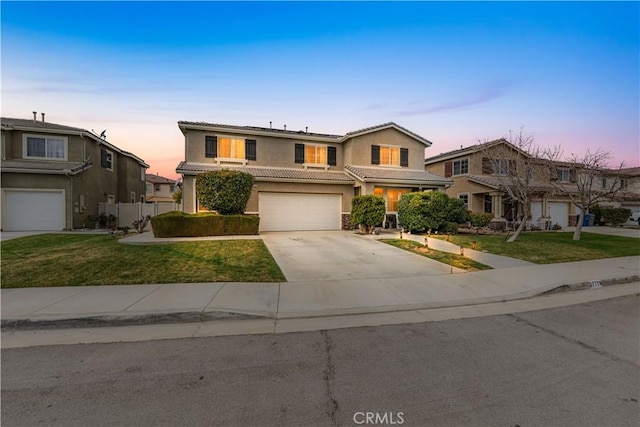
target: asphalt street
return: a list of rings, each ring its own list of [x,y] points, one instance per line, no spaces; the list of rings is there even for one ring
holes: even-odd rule
[[[184,339],[127,343],[71,345],[6,349],[2,351],[2,425],[119,426],[237,425],[242,426],[341,426],[364,425],[450,426],[637,426],[640,414],[640,298],[636,295],[591,303],[532,312],[447,321],[286,334]]]

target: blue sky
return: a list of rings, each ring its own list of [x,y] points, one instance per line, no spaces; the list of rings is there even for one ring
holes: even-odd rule
[[[151,166],[150,171],[172,178],[184,152],[184,140],[175,122],[185,120],[268,127],[271,120],[274,127],[328,133],[343,133],[392,120],[434,142],[426,156],[504,136],[523,127],[542,146],[563,145],[566,155],[600,147],[613,153],[615,163],[624,160],[629,167],[640,165],[640,3],[636,2],[497,2],[319,3],[227,2],[1,2],[2,116],[29,118],[32,111],[45,112],[49,121],[107,132],[109,141],[144,158]]]

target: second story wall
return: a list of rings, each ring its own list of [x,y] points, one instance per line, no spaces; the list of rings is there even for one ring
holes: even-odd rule
[[[349,165],[372,166],[372,146],[387,147],[398,147],[408,149],[408,169],[414,169],[421,170],[424,166],[424,155],[425,145],[422,143],[395,129],[390,128],[353,137],[347,140],[344,147],[344,162]],[[384,166],[384,160],[379,164]]]

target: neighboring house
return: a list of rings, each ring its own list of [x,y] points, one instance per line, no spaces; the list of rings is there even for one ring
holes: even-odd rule
[[[34,112],[34,119],[1,118],[1,155],[2,231],[78,229],[88,226],[98,215],[98,203],[137,202],[144,199],[146,163],[134,155],[118,148],[92,132],[79,128],[46,122],[36,120]]]
[[[398,200],[402,194],[412,191],[433,190],[443,191],[452,181],[424,170],[424,151],[432,142],[394,123],[388,123],[340,135],[323,134],[279,129],[181,121],[177,123],[185,138],[185,161],[179,164],[175,172],[183,175],[183,208],[185,212],[196,212],[201,209],[197,201],[195,185],[197,175],[204,172],[226,169],[245,171],[255,176],[255,184],[247,206],[247,213],[260,214],[260,231],[305,230],[337,230],[350,228],[351,199],[356,195],[378,194],[385,199],[388,215],[387,226],[395,226]]]
[[[535,192],[530,202],[530,220],[535,224],[542,227],[555,224],[565,227],[576,224],[577,209],[566,196],[553,191],[550,179],[557,179],[571,184],[576,178],[560,164],[550,173],[544,162],[530,157],[504,139],[492,141],[444,153],[425,159],[425,170],[435,174],[441,174],[448,178],[453,179],[454,183],[445,190],[450,197],[463,199],[468,210],[478,213],[493,213],[495,223],[518,220],[523,216],[523,207],[513,200],[502,189],[501,183],[505,183],[505,178],[500,178],[513,172],[513,163],[518,156],[526,160],[534,175],[532,182]],[[492,153],[489,158],[487,153]]]
[[[601,181],[601,188],[606,189],[611,188],[612,185],[619,185],[620,189],[614,202],[608,204],[617,207],[627,208],[635,212],[640,212],[640,167],[633,167],[631,168],[625,168],[610,170],[603,174]]]
[[[157,174],[146,174],[146,202],[174,202],[173,195],[176,189],[176,181],[160,176]]]

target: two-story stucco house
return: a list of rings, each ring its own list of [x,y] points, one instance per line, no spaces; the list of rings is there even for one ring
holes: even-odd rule
[[[336,230],[350,228],[351,199],[356,195],[376,194],[385,198],[389,226],[394,226],[398,200],[402,194],[412,191],[434,190],[443,191],[452,181],[424,170],[424,151],[432,142],[394,123],[388,123],[339,135],[247,126],[241,126],[181,121],[177,123],[185,138],[185,160],[178,165],[176,172],[183,176],[183,208],[186,213],[200,211],[196,194],[196,175],[204,172],[225,169],[241,170],[254,175],[255,183],[247,208],[247,213],[260,215],[260,231],[309,230]]]
[[[145,189],[145,171],[148,166],[143,160],[128,152],[122,150],[92,132],[83,129],[48,122],[37,120],[34,112],[34,119],[1,118],[1,163],[2,230],[7,231],[76,229],[88,226],[92,218],[98,217],[98,203],[137,202],[143,200]]]
[[[157,174],[146,174],[146,202],[174,202],[173,196],[177,188],[175,180],[160,176]]]

